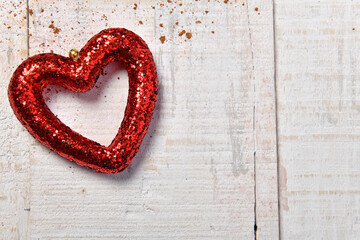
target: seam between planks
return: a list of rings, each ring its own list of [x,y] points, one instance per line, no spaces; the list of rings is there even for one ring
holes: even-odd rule
[[[257,238],[257,206],[256,185],[256,91],[255,70],[255,65],[253,47],[251,31],[250,23],[249,6],[248,1],[246,1],[247,14],[248,26],[250,44],[251,50],[251,54],[253,66],[252,70],[253,74],[252,79],[254,82],[254,86],[253,90],[254,94],[253,105],[253,133],[254,147],[253,151],[254,168],[253,166],[254,176],[253,180],[254,182],[254,231],[254,239],[256,240]]]
[[[255,141],[256,135],[256,124],[255,126],[256,120],[256,109],[254,105],[253,110],[253,126],[254,144],[254,150],[253,154],[254,164],[254,201],[254,239],[257,240],[257,205],[256,184],[256,139]],[[254,87],[254,93],[255,91],[255,85]]]
[[[278,135],[279,137],[278,128],[278,109],[277,88],[277,81],[276,54],[276,29],[275,8],[275,0],[272,1],[273,9],[273,41],[274,61],[273,59],[274,65],[274,88],[275,108],[275,134],[276,148],[277,168],[277,181],[278,213],[278,235],[280,240],[281,238],[281,220],[280,213],[281,215],[280,206],[281,206],[280,201],[280,167],[279,146],[279,140]]]
[[[30,231],[30,209],[31,211],[30,202],[30,190],[31,186],[30,171],[30,164],[32,163],[29,163],[27,171],[28,171],[27,180],[27,207],[23,209],[25,210],[27,214],[26,227],[25,232],[24,234],[27,239],[31,238]],[[26,27],[27,43],[27,58],[29,58],[30,54],[30,9],[29,0],[27,0],[26,3],[27,4],[26,9],[27,29]],[[29,150],[29,154],[31,154],[30,152]]]

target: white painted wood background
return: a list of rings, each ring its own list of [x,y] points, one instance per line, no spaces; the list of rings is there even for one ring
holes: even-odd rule
[[[1,0],[0,11],[0,128],[2,135],[0,142],[0,239],[11,239],[272,239],[357,239],[360,234],[360,165],[360,90],[357,54],[359,49],[356,44],[360,34],[360,3],[334,0],[318,1],[308,0],[295,2],[291,0],[202,1],[118,1],[114,0],[62,1],[39,0],[17,1]],[[160,81],[159,98],[153,120],[139,152],[127,170],[114,175],[99,174],[71,163],[41,145],[28,134],[14,116],[7,100],[7,85],[14,70],[28,56],[51,51],[66,56],[71,48],[80,49],[93,35],[108,27],[125,27],[137,33],[148,43],[156,62]],[[127,95],[127,73],[115,63],[107,67],[94,89],[87,93],[78,94],[54,87],[47,89],[44,94],[47,104],[61,120],[80,133],[105,145],[114,137],[121,122]]]
[[[276,65],[277,106],[280,191],[280,220],[281,238],[286,239],[360,239],[360,68],[360,59],[358,55],[360,48],[360,1],[335,0],[319,1],[308,0],[300,1],[275,1]]]

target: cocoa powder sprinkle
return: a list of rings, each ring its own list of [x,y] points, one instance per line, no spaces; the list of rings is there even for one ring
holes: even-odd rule
[[[159,38],[162,44],[164,43],[166,38],[164,37],[166,36],[162,36]]]
[[[54,34],[58,34],[61,30],[62,29],[55,27],[53,24],[53,20],[52,22],[49,26],[49,28],[51,28],[52,29]]]
[[[181,36],[187,32],[184,30],[182,30],[179,34],[179,36]]]

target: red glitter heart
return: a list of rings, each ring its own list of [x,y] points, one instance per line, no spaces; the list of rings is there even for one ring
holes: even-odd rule
[[[138,150],[150,123],[154,109],[157,96],[158,83],[155,64],[152,55],[145,42],[137,35],[129,30],[118,28],[104,30],[92,38],[79,53],[79,57],[76,61],[56,54],[42,54],[34,56],[24,61],[16,70],[12,76],[8,90],[9,101],[18,119],[31,134],[42,143],[62,156],[81,165],[106,173],[115,173],[125,169],[134,157]],[[48,85],[58,85],[75,92],[83,92],[91,90],[94,86],[97,79],[106,65],[116,60],[124,65],[128,72],[129,78],[129,88],[127,104],[123,120],[116,136],[110,145],[106,147],[86,138],[69,128],[54,115],[45,104],[42,93],[43,89]]]

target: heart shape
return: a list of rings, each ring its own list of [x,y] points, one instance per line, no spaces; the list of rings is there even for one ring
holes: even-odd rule
[[[138,150],[150,123],[157,97],[158,83],[155,64],[151,53],[145,42],[137,34],[122,28],[110,28],[102,31],[89,40],[80,52],[77,61],[55,54],[39,54],[24,61],[15,71],[10,81],[8,92],[10,104],[16,116],[28,131],[39,141],[62,156],[81,165],[106,173],[115,173],[125,169],[134,157]],[[75,92],[85,92],[93,88],[98,77],[107,64],[117,61],[124,65],[128,72],[129,80],[129,88],[127,104],[123,120],[116,136],[110,145],[106,147],[96,142],[86,138],[72,130],[59,120],[50,110],[45,103],[42,92],[47,85],[58,85]]]

